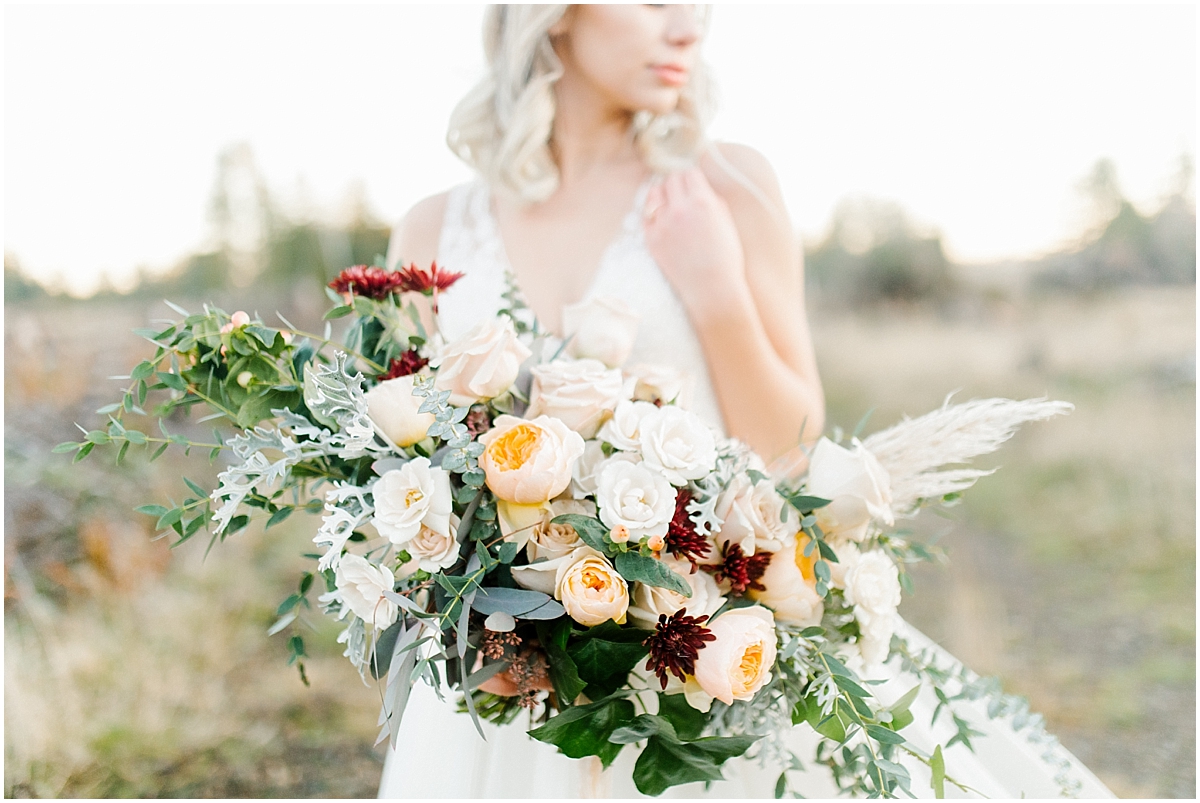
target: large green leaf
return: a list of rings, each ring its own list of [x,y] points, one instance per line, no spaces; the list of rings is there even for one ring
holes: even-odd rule
[[[697,710],[687,703],[685,695],[681,694],[670,695],[659,693],[659,716],[669,721],[680,738],[684,740],[690,740],[699,738],[707,721],[707,717],[704,713]]]
[[[678,734],[673,724],[664,716],[642,714],[628,725],[614,731],[610,740],[621,743],[633,743],[644,739],[647,743],[635,766],[633,777],[637,788],[644,794],[657,796],[670,787],[691,782],[719,780],[723,778],[720,767],[728,758],[741,755],[760,737],[755,735],[685,739]]]
[[[691,589],[685,580],[659,560],[641,555],[635,552],[618,553],[615,559],[615,566],[619,573],[628,581],[637,581],[671,590],[691,598]]]
[[[605,767],[610,766],[624,745],[609,741],[609,736],[617,729],[633,721],[635,710],[631,701],[621,698],[608,698],[592,704],[568,707],[541,727],[529,732],[530,736],[540,741],[556,745],[562,753],[572,758],[582,758],[588,756],[598,756]]]
[[[564,617],[552,623],[538,622],[537,628],[538,636],[548,656],[550,665],[550,679],[555,690],[560,708],[571,706],[588,684],[580,678],[574,661],[567,652],[566,646],[571,630],[571,619]]]
[[[579,677],[588,684],[585,693],[593,699],[604,698],[624,685],[629,673],[649,651],[642,644],[651,633],[636,628],[620,626],[610,620],[598,626],[590,628],[568,647],[567,651],[577,667]]]

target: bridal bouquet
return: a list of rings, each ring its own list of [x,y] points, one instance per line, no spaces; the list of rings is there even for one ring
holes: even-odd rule
[[[716,433],[686,408],[686,382],[664,366],[627,365],[638,321],[618,300],[602,299],[567,309],[564,343],[543,335],[512,292],[508,309],[449,343],[437,331],[437,298],[461,277],[434,265],[428,270],[353,266],[331,283],[329,319],[350,319],[343,339],[265,325],[243,313],[208,308],[142,334],[157,346],[153,357],[134,367],[121,400],[107,407],[108,425],[58,449],[84,458],[98,445],[157,447],[155,458],[171,444],[232,454],[213,491],[187,480],[192,493],[177,505],[140,507],[182,542],[207,529],[216,543],[260,520],[270,529],[298,510],[321,513],[312,568],[280,607],[271,634],[289,630],[313,603],[345,625],[339,639],[351,664],[384,687],[380,740],[394,740],[413,683],[427,682],[475,719],[507,724],[524,713],[531,735],[575,759],[594,755],[607,767],[627,745],[641,745],[632,780],[651,796],[681,783],[720,779],[725,760],[748,753],[795,767],[782,736],[793,727],[814,728],[821,738],[814,760],[828,764],[842,787],[884,797],[909,792],[912,780],[899,756],[927,764],[937,793],[949,779],[940,747],[925,753],[903,735],[918,688],[885,706],[861,674],[896,654],[915,661],[896,632],[906,564],[932,555],[894,530],[897,519],[928,503],[950,501],[986,471],[946,468],[995,449],[1021,422],[1049,417],[1070,407],[1058,402],[987,400],[944,408],[862,440],[821,440],[810,450],[804,478],[775,477],[747,446]],[[200,403],[239,430],[201,443],[167,429],[170,413]],[[167,397],[155,411],[161,436],[126,423],[154,392]],[[966,693],[947,676],[931,675],[941,697]],[[297,633],[288,642],[303,675],[304,642]],[[974,732],[955,717],[965,744]]]

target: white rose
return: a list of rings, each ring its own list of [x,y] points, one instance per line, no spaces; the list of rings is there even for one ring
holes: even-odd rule
[[[555,597],[561,601],[568,615],[575,621],[589,627],[611,620],[621,624],[625,623],[629,600],[627,584],[624,579],[601,553],[584,545],[562,559],[556,574]]]
[[[856,439],[852,443],[853,449],[846,449],[823,437],[811,453],[807,485],[807,494],[835,501],[844,496],[855,497],[864,503],[871,517],[890,526],[894,521],[891,505],[890,478],[875,456]],[[850,518],[849,511],[840,508],[830,513]]]
[[[693,593],[690,598],[669,589],[636,582],[628,614],[631,621],[641,628],[653,630],[660,614],[671,615],[683,608],[688,616],[712,616],[725,602],[716,582],[708,572],[694,571],[689,561],[663,557],[663,564],[685,579]]]
[[[636,453],[640,448],[640,425],[645,416],[657,410],[656,406],[648,402],[623,400],[616,406],[613,416],[599,429],[598,439],[609,443],[618,450]]]
[[[712,432],[696,415],[676,407],[666,406],[648,414],[641,420],[639,444],[644,464],[659,471],[673,484],[679,486],[686,485],[688,480],[701,479],[714,469],[717,455],[715,440]]]
[[[403,545],[415,537],[423,526],[439,533],[449,532],[452,509],[452,496],[449,473],[440,467],[432,467],[428,458],[418,457],[398,469],[386,472],[376,483],[373,490],[375,511],[372,522],[379,533],[394,544]]]
[[[873,550],[862,554],[845,568],[844,578],[845,596],[847,603],[855,606],[856,616],[859,610],[871,615],[893,615],[901,601],[901,588],[898,578],[898,569],[890,557],[880,550]]]
[[[633,399],[651,402],[657,401],[685,408],[689,406],[693,383],[692,377],[685,372],[666,366],[641,363],[626,368],[627,373],[637,379]]]
[[[705,624],[716,638],[699,651],[695,668],[695,678],[705,693],[729,705],[735,700],[749,700],[769,680],[777,652],[777,640],[773,615],[769,610],[760,606],[751,606],[728,611]]]
[[[636,339],[639,315],[621,299],[610,296],[603,296],[566,306],[562,310],[562,325],[564,337],[568,338],[566,352],[573,357],[599,360],[610,368],[616,368],[622,365],[632,352]]]
[[[516,380],[522,363],[531,356],[530,350],[520,342],[510,320],[503,317],[488,319],[473,328],[462,338],[447,345],[438,357],[435,389],[450,391],[449,403],[455,406],[464,406],[499,396],[509,389]]]
[[[607,464],[599,474],[596,497],[600,520],[611,529],[620,525],[627,528],[631,539],[636,542],[653,535],[665,536],[675,511],[676,491],[663,477],[639,464],[622,461],[612,461]]]
[[[375,424],[396,446],[405,447],[410,446],[424,439],[428,429],[436,420],[432,413],[419,413],[418,409],[423,399],[413,395],[415,374],[384,381],[365,392],[369,416]]]
[[[865,500],[859,496],[843,495],[831,500],[830,504],[818,509],[814,513],[818,525],[829,541],[836,543],[848,541],[853,542],[861,542],[867,538],[872,517]]]
[[[446,532],[439,532],[425,526],[421,527],[417,535],[406,544],[405,548],[417,561],[418,568],[430,573],[435,573],[441,570],[450,568],[458,560],[460,553],[460,545],[456,539],[457,517],[451,519],[451,525]]]
[[[610,456],[605,455],[600,441],[594,440],[585,442],[583,456],[573,465],[570,492],[576,500],[596,495],[598,475],[605,466],[614,461],[634,463],[640,462],[640,457],[634,453],[618,452]]]
[[[619,370],[609,369],[598,360],[584,359],[580,360],[558,360],[533,367],[529,409],[526,414],[529,418],[547,415],[558,419],[585,438],[592,438],[624,396],[624,381]]]
[[[787,508],[787,521],[781,520],[786,501],[777,493],[771,480],[765,477],[753,484],[747,476],[737,475],[720,495],[715,508],[716,514],[723,522],[715,537],[718,545],[738,544],[746,556],[754,555],[756,550],[772,552],[780,550],[785,542],[799,530],[799,516],[795,510]]]
[[[885,662],[890,652],[890,643],[896,628],[897,613],[879,615],[869,614],[860,615],[856,613],[860,634],[857,645],[867,669]]]
[[[815,550],[807,556],[803,554],[808,541],[807,536],[787,540],[782,548],[773,554],[767,567],[759,582],[766,589],[762,591],[754,590],[749,592],[749,597],[773,610],[778,621],[798,627],[804,627],[820,624],[824,611],[822,598],[816,593],[814,565],[817,557]]]
[[[395,622],[398,615],[398,606],[384,597],[384,591],[392,591],[395,583],[394,575],[388,568],[374,565],[362,557],[354,554],[345,554],[335,570],[335,583],[338,596],[349,611],[376,628],[385,629]]]

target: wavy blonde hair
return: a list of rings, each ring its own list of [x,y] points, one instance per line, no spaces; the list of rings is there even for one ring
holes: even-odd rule
[[[549,145],[557,106],[553,88],[564,69],[552,46],[549,31],[570,6],[564,5],[490,5],[485,14],[483,32],[487,74],[457,105],[450,118],[447,143],[452,151],[481,174],[492,186],[506,188],[528,203],[547,199],[559,185],[559,171]],[[711,83],[706,66],[700,63],[682,92],[676,110],[660,116],[647,111],[636,112],[631,127],[636,147],[648,166],[663,173],[692,163],[707,144],[704,131],[711,117],[713,101]],[[700,10],[702,27],[707,22],[708,8]]]

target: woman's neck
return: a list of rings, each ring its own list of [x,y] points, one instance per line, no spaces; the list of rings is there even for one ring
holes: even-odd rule
[[[555,85],[556,109],[550,145],[558,164],[562,185],[573,184],[601,170],[627,166],[632,162],[640,161],[631,132],[632,113],[615,106],[584,81],[577,80],[572,71],[568,71]]]

